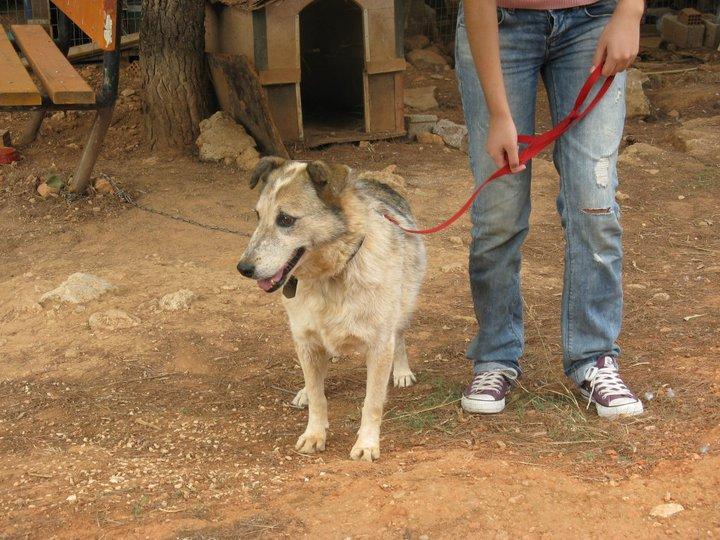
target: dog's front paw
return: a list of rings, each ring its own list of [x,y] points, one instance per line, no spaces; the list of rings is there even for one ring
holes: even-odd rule
[[[393,379],[394,387],[403,388],[412,386],[416,382],[416,378],[414,374],[409,370],[402,371],[393,371]]]
[[[380,458],[380,451],[379,442],[375,443],[370,443],[358,440],[351,450],[350,455],[351,459],[357,461],[368,461],[372,462]]]
[[[296,395],[291,402],[291,405],[296,408],[303,409],[308,407],[308,398],[306,389],[304,387],[298,391]]]
[[[306,454],[311,454],[324,451],[325,450],[326,434],[324,430],[320,431],[316,431],[306,430],[298,439],[295,447],[298,452]]]

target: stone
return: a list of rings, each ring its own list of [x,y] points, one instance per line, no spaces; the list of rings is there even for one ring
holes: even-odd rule
[[[88,320],[89,327],[93,330],[113,330],[130,328],[139,325],[141,320],[121,310],[115,309],[109,309],[104,311],[95,313],[90,316]]]
[[[701,117],[696,119],[684,121],[675,133],[676,144],[691,156],[713,166],[717,164],[717,157],[720,152],[720,138],[717,133],[720,133],[720,116],[713,116],[709,117]]]
[[[104,178],[97,178],[94,183],[94,188],[98,193],[109,194],[114,194],[114,190],[112,186],[108,180]]]
[[[412,65],[419,69],[437,66],[441,68],[449,64],[443,55],[433,50],[429,49],[415,49],[407,53],[406,58]]]
[[[624,201],[630,199],[630,196],[627,194],[618,190],[619,191],[616,191],[615,197],[617,201]]]
[[[438,120],[437,115],[425,114],[409,114],[405,116],[405,128],[407,133],[407,137],[412,140],[416,137],[418,133],[425,132],[431,132],[433,127]]]
[[[412,36],[406,37],[404,41],[405,50],[410,51],[418,49],[422,49],[426,47],[430,44],[430,40],[427,36],[420,34]]]
[[[51,197],[57,197],[58,193],[60,192],[60,188],[56,186],[50,186],[45,182],[43,182],[38,185],[37,190],[38,194],[44,199]]]
[[[409,88],[405,89],[404,96],[404,104],[408,107],[423,111],[438,108],[438,103],[434,95],[436,88],[435,86],[426,86],[428,87]]]
[[[651,517],[668,518],[682,511],[684,511],[684,507],[680,504],[676,503],[666,503],[655,506],[650,513]]]
[[[115,288],[112,284],[97,276],[90,274],[78,272],[70,275],[67,279],[56,288],[42,295],[40,299],[41,304],[52,300],[76,304],[80,304],[94,300],[111,290]]]
[[[219,110],[209,118],[200,122],[200,134],[196,141],[201,161],[214,162],[235,163],[242,168],[252,169],[259,159],[255,141],[245,130],[242,125],[237,124],[229,115]]]
[[[441,136],[428,132],[419,132],[416,137],[418,143],[422,144],[435,145],[439,145],[444,146],[444,142]]]
[[[678,119],[680,117],[680,113],[678,111],[673,109],[674,110],[669,111],[668,114],[669,117],[674,119]]]
[[[649,78],[640,70],[635,68],[627,69],[626,96],[626,116],[629,118],[646,116],[650,114],[650,103],[643,89],[643,84],[649,82]]]
[[[664,149],[645,143],[636,143],[627,147],[620,156],[618,160],[621,163],[633,165],[638,165],[641,163],[657,159],[665,153]]]
[[[670,295],[664,292],[660,292],[653,295],[653,300],[659,301],[661,302],[665,302],[670,300]]]
[[[189,309],[191,303],[196,298],[196,294],[192,291],[187,289],[182,289],[174,293],[170,293],[165,295],[160,299],[159,304],[162,309],[169,311],[176,311]]]
[[[121,92],[121,96],[127,98],[135,95],[136,93],[136,91],[135,90],[131,88],[127,88]]]
[[[446,119],[440,119],[435,125],[432,130],[433,133],[440,136],[447,145],[454,148],[461,149],[463,138],[469,133],[465,125],[458,124]]]

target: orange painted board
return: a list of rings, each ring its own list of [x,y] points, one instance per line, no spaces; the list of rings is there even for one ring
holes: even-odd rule
[[[5,32],[0,25],[0,75],[0,105],[40,105],[42,100],[39,92],[14,49]]]
[[[96,43],[104,50],[108,51],[115,49],[116,24],[118,23],[117,10],[117,0],[50,0],[61,10]]]
[[[95,103],[95,95],[93,90],[76,71],[56,46],[41,25],[12,25],[11,29],[21,50],[52,101],[57,104],[90,104]]]

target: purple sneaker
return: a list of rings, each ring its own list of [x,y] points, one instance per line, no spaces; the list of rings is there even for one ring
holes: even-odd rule
[[[461,406],[466,412],[473,413],[497,413],[502,411],[505,406],[505,397],[511,387],[512,381],[516,378],[517,374],[514,370],[497,370],[495,371],[482,372],[476,375],[463,393],[461,400]]]
[[[619,376],[616,359],[609,355],[598,357],[594,366],[589,367],[586,371],[584,381],[580,387],[580,392],[588,401],[588,409],[591,403],[595,403],[597,411],[599,416],[609,418],[625,415],[637,415],[644,412],[642,403],[628,388]]]

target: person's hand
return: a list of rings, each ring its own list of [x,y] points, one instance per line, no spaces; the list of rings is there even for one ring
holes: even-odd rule
[[[598,65],[604,61],[602,74],[607,77],[614,75],[627,69],[633,62],[639,51],[640,31],[640,23],[644,7],[644,0],[621,0],[613,15],[604,30],[598,42],[591,71]]]
[[[486,146],[486,150],[497,166],[502,167],[508,164],[512,173],[520,172],[527,166],[519,164],[518,150],[517,131],[514,123],[510,115],[503,115],[501,116],[491,116],[490,120],[490,124]]]

